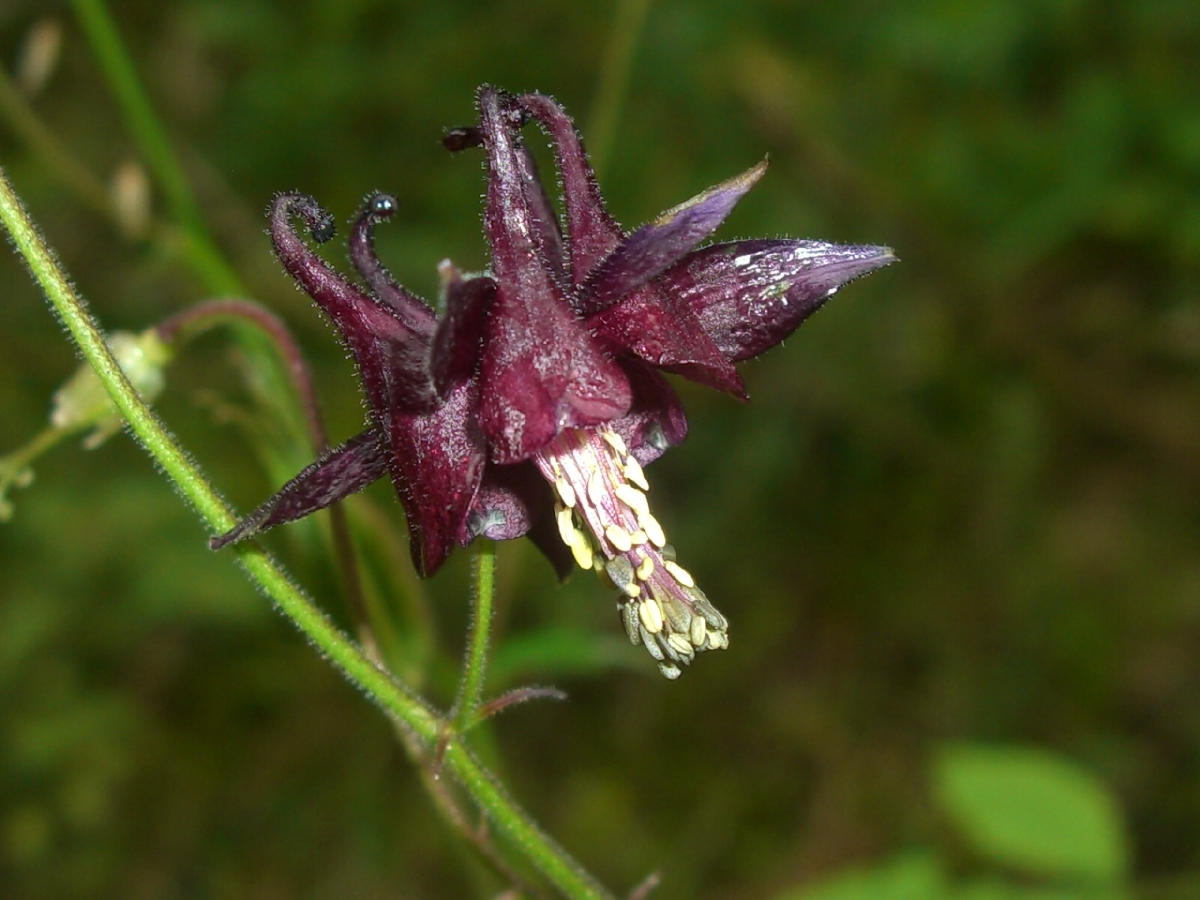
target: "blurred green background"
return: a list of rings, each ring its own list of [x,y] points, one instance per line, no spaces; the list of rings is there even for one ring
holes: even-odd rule
[[[731,620],[732,645],[669,683],[625,641],[607,589],[582,575],[561,587],[524,541],[501,546],[498,640],[489,688],[552,682],[570,701],[519,706],[475,740],[521,802],[604,883],[622,892],[659,868],[659,897],[1200,896],[1200,20],[1193,2],[688,3],[620,4],[141,1],[111,7],[216,238],[250,295],[284,317],[310,357],[335,440],[356,432],[364,413],[351,368],[327,326],[276,267],[261,212],[278,189],[310,191],[344,222],[372,187],[396,192],[402,214],[379,232],[379,251],[401,282],[432,297],[440,258],[474,270],[487,264],[480,228],[481,158],[440,149],[441,128],[470,123],[478,83],[553,93],[580,122],[614,215],[631,226],[770,154],[771,169],[718,236],[790,235],[894,245],[903,262],[845,290],[781,349],[745,366],[749,405],[683,384],[692,436],[650,469],[657,514],[707,593]],[[121,435],[87,453],[74,440],[43,457],[0,532],[0,874],[12,896],[488,897],[505,887],[440,823],[385,718],[332,670],[238,573],[131,440]],[[160,242],[124,234],[65,180],[63,164],[20,138],[11,105],[0,123],[0,161],[104,326],[138,331],[210,295],[198,274]],[[243,350],[218,332],[192,343],[172,367],[159,406],[170,426],[232,501],[248,510],[310,455],[256,407]],[[450,702],[465,624],[468,554],[414,589],[398,503],[382,483],[350,505],[374,593],[396,622],[395,665],[437,702]],[[139,153],[68,6],[11,0],[0,7],[0,51],[7,72],[21,73],[31,28],[48,19],[62,27],[59,63],[26,104],[80,165],[106,181]],[[0,454],[36,435],[76,357],[18,260],[0,258]],[[329,611],[348,621],[321,521],[281,531],[266,541]],[[1008,852],[970,820],[993,800],[1044,796],[1049,809],[997,813],[1033,850]],[[1063,837],[1095,818],[1095,863],[1042,865],[1028,854],[1057,840],[1087,856],[1087,837]]]

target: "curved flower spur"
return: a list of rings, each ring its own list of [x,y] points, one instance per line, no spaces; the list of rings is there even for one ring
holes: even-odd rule
[[[609,216],[574,123],[552,99],[541,94],[511,95],[486,85],[478,91],[479,124],[445,133],[447,149],[483,148],[487,161],[485,231],[491,253],[490,273],[465,279],[449,261],[442,262],[442,315],[392,281],[373,251],[373,229],[397,208],[386,194],[371,195],[353,225],[349,251],[366,289],[347,281],[317,256],[292,227],[298,217],[318,243],[332,237],[332,217],[305,194],[280,194],[269,211],[272,242],[286,270],[333,320],[355,360],[369,403],[368,429],[312,464],[211,546],[218,548],[323,508],[389,474],[405,509],[414,563],[424,577],[436,571],[453,548],[481,536],[499,540],[529,535],[563,575],[573,563],[604,575],[618,590],[618,605],[630,640],[644,645],[667,677],[674,679],[698,652],[728,646],[728,624],[681,564],[649,506],[643,467],[686,436],[687,424],[680,402],[659,368],[745,398],[735,364],[780,343],[844,283],[894,261],[890,248],[794,240],[742,240],[697,248],[766,171],[765,162],[700,194],[628,234]],[[520,133],[532,119],[549,135],[561,177],[565,220],[561,225]]]

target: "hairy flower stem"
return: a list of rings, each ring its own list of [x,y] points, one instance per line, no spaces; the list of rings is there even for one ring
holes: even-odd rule
[[[474,724],[481,700],[489,644],[494,592],[495,542],[483,540],[475,556],[475,585],[471,624],[464,665],[453,713],[454,727],[460,736]]]
[[[178,491],[192,504],[212,531],[225,531],[236,522],[230,509],[140,398],[113,357],[99,329],[43,241],[0,168],[0,219],[40,287],[131,429]],[[374,662],[327,618],[261,548],[251,542],[236,549],[238,562],[279,608],[333,664],[374,702],[430,746],[443,729],[443,717]],[[464,787],[483,811],[563,894],[573,898],[602,898],[610,896],[587,872],[537,827],[460,740],[446,748],[444,766]]]

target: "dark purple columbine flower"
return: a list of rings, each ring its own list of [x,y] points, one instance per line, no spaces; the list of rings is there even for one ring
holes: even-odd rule
[[[668,677],[676,677],[699,651],[727,647],[727,623],[683,567],[648,504],[643,466],[683,439],[688,425],[677,397],[659,368],[744,398],[745,390],[734,365],[779,343],[845,282],[894,261],[890,248],[792,240],[748,240],[699,247],[766,170],[764,162],[666,212],[628,234],[609,216],[573,122],[553,100],[540,94],[513,96],[485,85],[478,93],[480,124],[447,132],[444,142],[452,151],[480,145],[488,158],[485,230],[491,252],[491,271],[465,279],[449,261],[443,262],[441,315],[392,281],[373,251],[373,227],[395,211],[395,200],[383,193],[370,196],[349,237],[351,258],[368,289],[347,281],[319,258],[292,227],[299,217],[317,242],[332,237],[332,218],[307,195],[282,193],[271,206],[269,232],[284,267],[333,319],[358,366],[370,407],[368,429],[312,464],[228,533],[212,540],[217,548],[322,508],[388,474],[404,504],[415,565],[425,577],[436,571],[454,547],[480,536],[501,540],[528,534],[564,575],[573,563],[605,575],[619,592],[619,606],[630,640],[644,645]],[[565,234],[520,134],[532,118],[551,138],[564,192]]]

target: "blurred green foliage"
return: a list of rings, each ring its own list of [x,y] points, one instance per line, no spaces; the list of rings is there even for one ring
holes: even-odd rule
[[[947,739],[1030,745],[1081,766],[1115,798],[1128,840],[1128,879],[1141,896],[1194,896],[1200,878],[1200,278],[1200,19],[1186,0],[749,4],[665,0],[650,5],[634,43],[602,182],[615,215],[631,226],[769,153],[773,167],[721,235],[789,234],[895,245],[904,263],[847,289],[783,348],[746,367],[750,405],[684,386],[693,435],[649,471],[657,513],[706,591],[730,618],[733,643],[669,684],[621,638],[609,595],[587,577],[559,586],[525,543],[502,546],[494,691],[532,680],[566,688],[569,702],[516,707],[478,737],[518,798],[603,881],[619,891],[661,868],[660,897],[778,897],[860,865],[875,897],[927,897],[942,884],[969,885],[972,897],[1007,896],[1023,866],[981,836],[988,803],[929,764]],[[0,872],[14,896],[483,896],[503,886],[439,826],[386,721],[337,677],[253,592],[126,438],[89,452],[63,446],[41,460],[0,536]],[[276,269],[260,213],[275,190],[303,188],[346,219],[370,188],[394,190],[404,213],[379,233],[380,251],[400,280],[433,297],[440,258],[481,269],[479,160],[440,150],[440,128],[469,122],[477,83],[554,92],[589,134],[589,111],[604,109],[615,9],[603,4],[141,1],[111,6],[221,246],[253,296],[284,316],[310,354],[335,439],[354,433],[364,411],[348,365],[325,324]],[[202,280],[157,242],[127,238],[69,187],[60,168],[0,122],[0,161],[105,326],[138,331],[203,298]],[[417,591],[408,567],[398,506],[382,484],[350,507],[378,600],[395,614],[397,666],[443,704],[450,701],[465,626],[465,559]],[[183,442],[243,510],[274,488],[238,351],[214,334],[177,359],[158,407]],[[0,54],[11,73],[32,25],[49,15],[63,24],[61,62],[30,103],[77,160],[104,179],[137,154],[76,25],[57,5],[13,0],[0,9]],[[17,260],[0,259],[0,453],[38,433],[75,358]],[[346,620],[321,523],[296,525],[268,542],[333,614]]]

